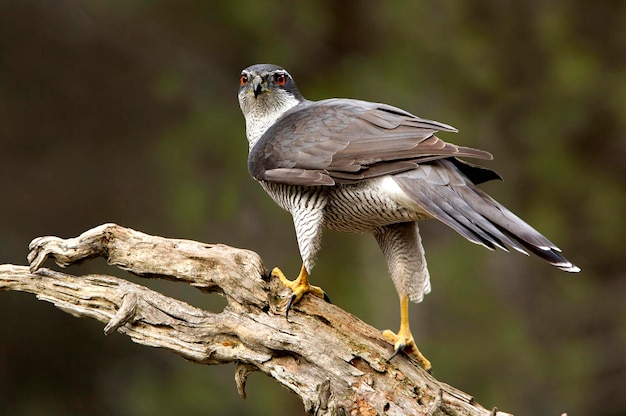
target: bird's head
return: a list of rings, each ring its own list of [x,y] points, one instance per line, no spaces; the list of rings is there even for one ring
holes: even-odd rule
[[[241,72],[240,81],[239,97],[240,101],[248,97],[255,99],[267,99],[272,96],[289,96],[301,102],[302,97],[291,75],[284,69],[276,65],[268,64],[256,64],[245,69]]]
[[[268,64],[256,64],[243,70],[240,75],[240,85],[238,94],[239,104],[246,121],[247,135],[251,145],[284,113],[304,100],[290,74],[284,69],[276,65]]]

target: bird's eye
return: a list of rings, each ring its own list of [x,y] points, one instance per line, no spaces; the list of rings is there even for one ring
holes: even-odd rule
[[[242,74],[240,77],[240,83],[242,86],[246,84],[247,83],[249,79],[247,75],[246,74]]]
[[[275,81],[279,86],[283,86],[286,84],[287,78],[285,74],[283,73],[279,73],[275,75]]]

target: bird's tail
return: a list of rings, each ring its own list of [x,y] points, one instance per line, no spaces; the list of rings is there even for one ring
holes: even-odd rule
[[[526,254],[530,252],[562,270],[569,272],[580,272],[579,268],[563,257],[560,249],[532,227],[463,177],[459,171],[446,165],[446,161],[439,161],[423,172],[414,171],[409,174],[395,176],[396,181],[400,186],[422,209],[449,226],[467,239],[490,249],[500,248],[507,251],[509,247]]]

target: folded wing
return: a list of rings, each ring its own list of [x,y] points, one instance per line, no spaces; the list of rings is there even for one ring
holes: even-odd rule
[[[249,159],[249,171],[255,179],[287,184],[310,185],[332,185],[336,183],[352,183],[381,176],[408,171],[425,162],[458,156],[491,160],[491,154],[481,150],[454,145],[443,141],[434,135],[438,131],[457,132],[454,128],[445,124],[420,118],[395,107],[388,105],[348,99],[332,99],[315,102],[305,102],[295,107],[280,118],[267,131],[251,151]],[[499,177],[494,172],[489,178]]]

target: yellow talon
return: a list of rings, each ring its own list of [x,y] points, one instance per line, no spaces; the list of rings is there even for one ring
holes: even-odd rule
[[[429,373],[432,367],[430,361],[423,356],[419,350],[410,331],[408,315],[408,303],[409,301],[407,296],[401,296],[401,323],[400,328],[397,334],[389,330],[383,331],[383,336],[394,345],[394,353],[386,360],[389,361],[392,359],[401,351],[410,354],[418,360],[420,364]]]
[[[308,273],[303,263],[299,276],[293,281],[289,280],[278,267],[273,269],[271,275],[280,279],[283,284],[292,290],[292,295],[287,303],[286,312],[286,318],[288,318],[288,313],[292,306],[300,300],[305,293],[310,293],[325,300],[330,303],[329,299],[325,292],[319,287],[310,285],[308,281]]]

